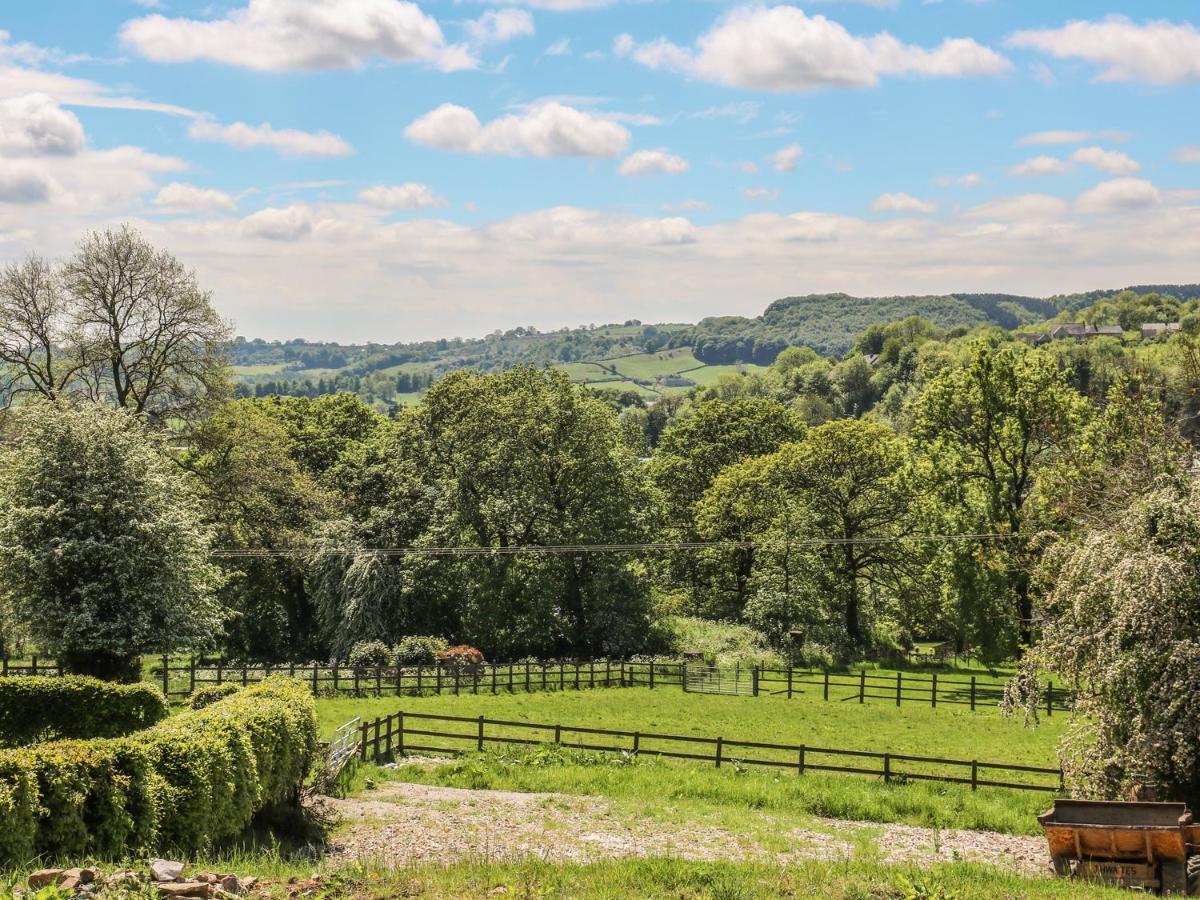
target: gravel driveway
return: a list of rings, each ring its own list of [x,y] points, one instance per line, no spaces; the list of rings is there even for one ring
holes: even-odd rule
[[[995,865],[1026,875],[1050,874],[1044,839],[964,830],[936,830],[915,826],[813,818],[801,829],[769,813],[761,813],[760,835],[750,835],[702,822],[673,822],[661,816],[637,816],[603,798],[547,793],[521,793],[388,782],[363,797],[328,801],[344,822],[334,839],[330,862],[358,859],[397,865],[426,862],[449,863],[470,859],[504,861],[532,856],[549,861],[591,861],[603,858],[664,856],[692,860],[729,860],[780,863],[817,859],[834,861],[863,854],[887,863],[927,864],[931,862],[965,860]]]

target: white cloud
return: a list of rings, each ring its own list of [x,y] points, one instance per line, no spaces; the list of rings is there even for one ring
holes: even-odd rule
[[[1077,208],[1084,212],[1097,213],[1119,212],[1144,209],[1157,205],[1162,197],[1160,191],[1148,180],[1133,178],[1119,178],[1103,182],[1081,195],[1076,202]]]
[[[74,155],[84,150],[85,138],[83,126],[75,114],[61,108],[54,99],[42,92],[0,100],[0,154],[24,156]]]
[[[1141,167],[1139,163],[1124,153],[1107,150],[1101,147],[1094,146],[1078,149],[1067,159],[1041,155],[1027,160],[1009,169],[1009,174],[1017,177],[1062,175],[1071,172],[1077,164],[1086,165],[1112,175],[1129,175],[1140,171]]]
[[[752,187],[744,190],[743,195],[746,200],[750,202],[768,204],[773,203],[779,199],[781,193],[778,188],[772,189],[764,187]]]
[[[272,149],[286,156],[338,157],[350,155],[354,152],[352,146],[342,138],[327,131],[313,133],[291,129],[276,129],[267,122],[256,126],[240,122],[223,126],[206,115],[195,119],[188,128],[188,136],[196,140],[224,143],[244,149],[263,147]]]
[[[501,43],[520,37],[532,36],[535,32],[534,20],[526,10],[512,8],[485,11],[480,18],[466,22],[464,28],[467,37],[470,42],[477,45]]]
[[[1140,171],[1141,167],[1139,163],[1123,153],[1116,151],[1112,151],[1096,146],[1077,149],[1070,158],[1074,162],[1091,166],[1112,175],[1129,175]]]
[[[155,62],[176,63],[204,60],[266,71],[339,69],[360,68],[375,58],[395,62],[425,61],[448,71],[472,67],[477,63],[463,47],[447,44],[438,22],[407,0],[249,0],[246,6],[228,11],[223,17],[206,20],[151,15],[125,22],[120,31],[121,42],[140,55]]]
[[[745,174],[756,174],[761,170],[758,164],[752,161],[746,160],[734,164],[739,171]]]
[[[1026,194],[1000,198],[972,207],[965,212],[966,218],[1018,222],[1062,218],[1068,211],[1068,204],[1060,198],[1043,194]]]
[[[768,160],[773,169],[779,172],[791,172],[795,171],[804,152],[802,147],[798,144],[792,144],[777,151],[770,156]]]
[[[1079,59],[1101,66],[1100,80],[1108,81],[1144,81],[1157,84],[1170,84],[1200,80],[1200,32],[1190,23],[1175,24],[1165,20],[1151,21],[1139,25],[1126,17],[1113,15],[1097,21],[1073,21],[1060,28],[1026,30],[1015,33],[1007,40],[1010,46],[1039,50],[1060,59]]]
[[[367,188],[359,192],[358,199],[371,206],[383,209],[422,209],[446,207],[448,203],[445,199],[435,194],[428,185],[414,182],[408,182],[398,185],[378,185]]]
[[[311,234],[313,227],[313,213],[307,205],[294,204],[283,208],[266,208],[244,218],[241,223],[241,231],[245,236],[262,238],[274,241],[296,241]]]
[[[957,186],[967,188],[974,188],[983,184],[984,179],[979,173],[973,172],[955,176],[939,176],[934,179],[934,182],[937,186],[945,188]]]
[[[679,175],[688,171],[689,163],[681,157],[660,149],[654,150],[638,150],[623,160],[617,171],[620,176],[632,177],[650,175]]]
[[[928,214],[934,213],[937,207],[935,203],[921,200],[906,193],[883,193],[872,204],[871,209],[876,212],[894,212]]]
[[[1066,174],[1072,168],[1068,162],[1058,158],[1045,155],[1040,155],[1024,161],[1008,170],[1009,174],[1015,177],[1039,177]]]
[[[60,191],[59,185],[44,171],[27,163],[9,160],[0,160],[0,204],[34,204],[48,202],[54,194]]]
[[[605,7],[612,4],[615,0],[507,0],[523,6],[559,12],[572,11]],[[506,0],[485,0],[494,3],[506,2]]]
[[[909,75],[932,77],[958,77],[999,74],[1011,68],[1011,63],[994,51],[968,38],[947,39],[933,49],[903,43],[886,32],[867,37],[854,36],[838,23],[820,15],[810,16],[794,6],[735,8],[698,39],[693,47],[681,47],[663,38],[639,46],[629,35],[621,35],[613,46],[617,55],[630,56],[646,67],[679,71],[708,81],[737,87],[783,91],[802,91],[833,87],[867,87],[876,85],[882,76]]]
[[[173,182],[160,189],[153,201],[155,205],[167,211],[193,213],[236,209],[237,203],[233,196],[223,191],[177,182]]]
[[[1028,146],[1073,144],[1082,143],[1092,140],[1122,141],[1129,139],[1129,133],[1115,130],[1092,131],[1080,130],[1048,130],[1025,135],[1018,141],[1019,145]]]
[[[568,156],[612,158],[624,151],[631,139],[629,131],[622,126],[601,116],[555,102],[546,102],[512,115],[504,116],[483,125],[469,108],[447,103],[418,118],[406,128],[405,133],[410,140],[436,148],[465,152],[518,156],[551,157]]]
[[[1200,146],[1190,145],[1179,147],[1174,153],[1174,157],[1178,162],[1190,164],[1200,164]]]
[[[678,202],[663,204],[660,208],[665,212],[677,212],[675,213],[706,211],[710,208],[710,204],[702,200],[689,198]]]
[[[549,56],[565,56],[571,54],[571,41],[567,38],[561,38],[548,46],[544,51],[544,55]]]

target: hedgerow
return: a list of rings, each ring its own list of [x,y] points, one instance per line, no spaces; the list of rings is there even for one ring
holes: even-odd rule
[[[82,676],[24,677],[0,678],[0,747],[21,745],[50,740],[117,737],[147,728],[168,716],[169,707],[162,693],[151,684],[120,684]]]
[[[53,742],[0,751],[0,822],[0,865],[26,862],[34,857],[107,857],[142,851],[193,851],[215,845],[242,832],[260,812],[295,802],[316,748],[316,711],[309,689],[298,682],[273,677],[199,710],[188,710],[146,730],[122,738]]]
[[[192,709],[202,709],[227,697],[241,690],[241,685],[231,682],[225,682],[220,684],[204,685],[197,688],[189,695],[189,704]]]

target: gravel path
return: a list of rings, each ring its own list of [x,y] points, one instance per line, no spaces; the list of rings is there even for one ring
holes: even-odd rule
[[[814,818],[811,827],[796,828],[769,813],[761,813],[762,836],[746,835],[702,822],[678,823],[650,817],[631,817],[604,798],[554,794],[477,790],[388,782],[364,797],[328,801],[344,822],[333,842],[331,861],[359,859],[398,865],[423,862],[449,863],[466,859],[511,860],[532,856],[550,861],[591,861],[603,858],[665,856],[693,860],[727,859],[775,863],[817,859],[834,861],[865,853],[887,863],[927,864],[938,861],[967,860],[995,865],[1030,876],[1050,873],[1043,839],[963,830],[938,831],[914,826]]]

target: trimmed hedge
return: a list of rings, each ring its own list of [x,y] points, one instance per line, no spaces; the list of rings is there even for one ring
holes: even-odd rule
[[[58,677],[20,677],[0,678],[0,747],[17,746],[50,740],[117,737],[148,728],[170,715],[166,698],[155,686],[148,684],[119,684],[82,676]]]
[[[202,709],[227,697],[241,690],[241,685],[231,682],[225,682],[220,684],[206,685],[197,688],[189,695],[189,704],[192,709]]]
[[[145,731],[121,738],[54,742],[0,752],[0,866],[22,864],[35,857],[113,857],[139,852],[194,852],[240,835],[259,812],[296,801],[316,749],[316,711],[312,696],[304,684],[284,678],[272,678],[199,710],[187,710]]]

